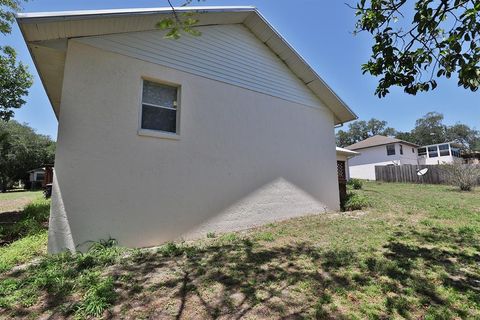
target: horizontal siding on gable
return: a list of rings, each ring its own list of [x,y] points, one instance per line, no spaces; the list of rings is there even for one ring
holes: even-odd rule
[[[197,27],[203,34],[199,37],[184,35],[178,40],[164,39],[164,31],[152,31],[117,34],[80,38],[76,40],[89,45],[113,52],[176,69],[270,95],[316,108],[326,109],[318,98],[271,50],[242,25],[236,25],[211,26]]]

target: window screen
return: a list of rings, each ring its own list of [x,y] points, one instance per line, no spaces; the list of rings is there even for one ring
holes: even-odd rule
[[[395,146],[394,144],[390,144],[386,146],[387,154],[388,156],[393,155],[395,155]]]
[[[426,148],[419,148],[418,150],[418,154],[419,156],[423,156],[427,155],[427,151]]]
[[[437,146],[430,146],[432,147],[428,147],[428,155],[431,159],[432,158],[438,157],[438,151]]]
[[[444,145],[439,145],[440,155],[441,156],[448,156],[450,155],[449,146],[448,144],[442,144]]]
[[[452,152],[452,156],[456,157],[460,157],[460,149],[456,148],[453,148],[452,146],[451,150]]]
[[[177,133],[177,105],[178,89],[177,87],[160,84],[145,80],[143,83],[142,104],[141,127],[143,129],[162,131],[173,133]]]

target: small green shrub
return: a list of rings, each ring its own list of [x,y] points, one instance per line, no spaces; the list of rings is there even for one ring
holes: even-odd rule
[[[157,252],[163,256],[168,257],[173,257],[182,255],[184,251],[181,247],[172,242],[170,242],[160,247]]]
[[[368,199],[366,196],[356,193],[351,192],[347,194],[347,198],[345,202],[344,207],[345,211],[349,211],[360,210],[369,206],[370,204]]]
[[[216,236],[214,232],[208,232],[207,234],[207,238],[215,238]]]
[[[355,178],[350,178],[352,179],[348,180],[347,184],[353,188],[353,189],[358,190],[362,189],[363,185],[363,181],[359,179]]]

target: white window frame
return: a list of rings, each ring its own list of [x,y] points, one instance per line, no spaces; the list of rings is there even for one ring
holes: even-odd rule
[[[396,145],[394,144],[387,144],[386,146],[386,150],[387,156],[392,156],[396,155]],[[389,146],[393,146],[393,154],[388,154],[388,148]]]
[[[181,127],[180,129],[181,119],[181,96],[182,88],[180,84],[170,82],[153,78],[147,77],[142,77],[140,81],[139,90],[139,99],[138,122],[138,126],[137,133],[139,136],[154,137],[158,138],[176,140],[180,140],[180,135]],[[174,133],[160,130],[142,129],[142,112],[143,108],[142,105],[146,105],[156,107],[172,110],[176,110],[176,132]],[[143,87],[145,81],[147,81],[163,85],[174,87],[177,89],[177,108],[173,108],[169,107],[161,106],[149,103],[143,103]]]

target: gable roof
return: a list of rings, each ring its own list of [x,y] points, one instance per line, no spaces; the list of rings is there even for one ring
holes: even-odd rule
[[[395,143],[401,143],[416,147],[420,147],[419,146],[413,143],[398,139],[390,137],[380,135],[376,135],[346,147],[346,149],[352,150],[356,150],[361,149],[372,147],[384,145]]]
[[[155,30],[156,23],[162,19],[172,15],[172,8],[144,8],[136,9],[96,10],[34,13],[17,13],[17,21],[56,115],[58,119],[60,110],[63,76],[68,38],[72,38],[142,31]],[[335,124],[339,124],[358,119],[355,114],[331,89],[295,50],[268,22],[254,7],[179,7],[174,9],[178,12],[189,12],[194,14],[194,18],[199,20],[198,26],[232,24],[243,24],[261,41],[271,49],[289,68],[333,113]]]

